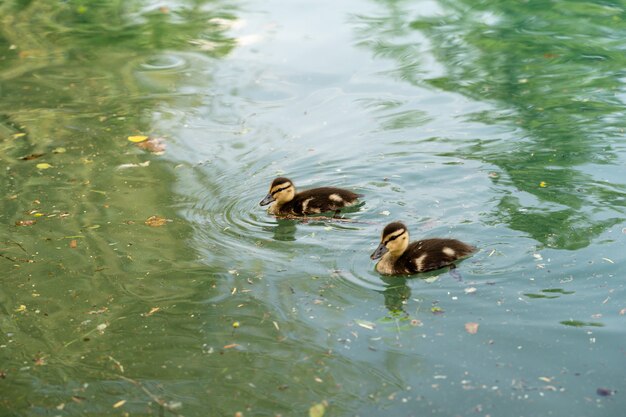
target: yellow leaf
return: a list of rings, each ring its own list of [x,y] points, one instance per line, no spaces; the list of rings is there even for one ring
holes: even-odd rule
[[[319,403],[314,405],[309,409],[309,417],[322,417],[325,413],[325,406],[323,403]]]
[[[129,136],[128,139],[130,141],[136,143],[142,142],[147,140],[148,138],[148,136],[140,135],[136,135],[132,136]]]
[[[117,402],[113,405],[113,408],[118,408],[122,406],[126,403],[127,400],[121,400]]]
[[[543,181],[542,180],[539,184],[540,187],[543,188],[547,187],[547,183]]]
[[[53,166],[47,163],[40,163],[36,165],[37,168],[42,170],[44,169],[48,169],[52,167]]]
[[[148,317],[152,315],[160,310],[160,307],[153,307],[147,314],[146,312],[146,317]]]
[[[15,308],[15,312],[22,312],[26,311],[26,306],[24,305],[20,305],[16,310]]]

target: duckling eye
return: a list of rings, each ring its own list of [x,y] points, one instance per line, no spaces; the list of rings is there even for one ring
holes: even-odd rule
[[[290,185],[287,186],[279,189],[278,189],[270,193],[273,197],[274,195],[287,189],[292,186]]]
[[[383,241],[383,244],[386,245],[390,242],[394,240],[395,240],[401,236],[404,238],[402,239],[406,239],[406,234],[403,232],[399,234],[391,237],[385,241]]]

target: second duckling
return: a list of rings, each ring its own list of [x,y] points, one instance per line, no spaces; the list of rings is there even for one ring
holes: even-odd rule
[[[415,242],[409,243],[409,233],[407,228],[402,222],[395,222],[389,224],[384,228],[379,246],[371,255],[371,259],[382,259],[376,264],[376,269],[379,273],[387,275],[405,275],[439,269],[448,266],[452,266],[455,261],[468,256],[476,251],[475,247],[455,239],[439,238],[426,239]]]
[[[292,181],[284,177],[279,177],[273,180],[268,194],[260,203],[261,207],[274,202],[274,204],[269,208],[268,213],[275,215],[291,215],[300,216],[334,211],[336,216],[344,208],[357,204],[360,195],[347,190],[333,187],[325,187],[315,188],[296,193],[296,189]]]

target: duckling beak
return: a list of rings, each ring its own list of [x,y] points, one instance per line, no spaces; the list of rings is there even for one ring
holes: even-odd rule
[[[374,260],[381,258],[384,254],[388,252],[388,250],[386,246],[382,243],[381,242],[377,248],[371,255],[370,257],[373,261]]]
[[[260,206],[264,206],[269,204],[274,201],[276,200],[274,198],[269,192],[260,203],[259,202]]]

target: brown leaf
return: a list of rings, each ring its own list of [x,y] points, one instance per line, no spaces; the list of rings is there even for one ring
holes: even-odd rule
[[[78,240],[74,239],[70,241],[69,246],[69,247],[73,249],[77,248],[78,244],[77,246],[77,241]]]
[[[17,226],[31,226],[35,224],[36,222],[36,220],[18,220],[20,221],[16,221],[15,224]]]
[[[232,344],[226,345],[222,348],[226,349],[230,349],[236,347],[240,346],[238,345],[240,344],[234,343]]]
[[[148,218],[145,222],[146,225],[153,227],[159,227],[164,225],[171,220],[169,220],[163,217],[157,216],[156,215]]]
[[[20,157],[19,159],[22,160],[27,161],[36,159],[41,157],[45,155],[45,153],[34,153],[32,154]]]
[[[465,324],[465,330],[470,334],[476,334],[478,330],[479,324],[474,322],[469,322]]]
[[[165,152],[166,146],[163,139],[158,137],[156,138],[150,138],[142,142],[136,143],[136,146],[142,149],[150,152],[156,154],[161,154]]]

